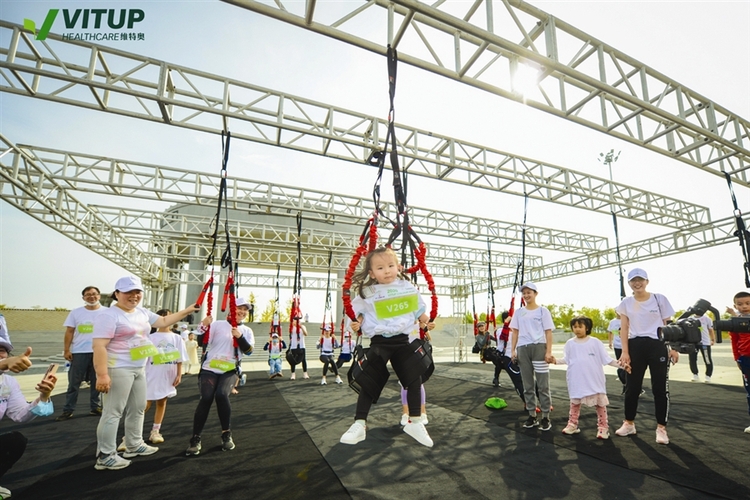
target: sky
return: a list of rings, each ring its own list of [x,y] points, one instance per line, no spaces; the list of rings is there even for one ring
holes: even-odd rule
[[[88,2],[0,1],[0,19],[21,24],[26,17],[41,23],[50,8],[141,8],[147,15],[139,27],[146,40],[114,44],[125,50],[372,115],[385,116],[388,108],[385,58],[363,50],[218,1]],[[597,160],[600,152],[622,151],[613,169],[614,181],[709,207],[713,221],[733,215],[726,181],[690,166],[498,96],[401,64],[396,107],[401,123],[603,177],[608,173]],[[747,119],[750,113],[750,2],[606,1],[587,2],[549,1],[529,3],[603,41]],[[220,140],[217,136],[0,92],[0,132],[14,142],[110,156],[218,173]],[[0,200],[0,303],[12,308],[81,306],[80,289],[91,284],[108,291],[126,271]],[[376,171],[369,167],[237,140],[232,145],[230,175],[369,198]],[[667,295],[675,309],[684,309],[703,297],[722,310],[736,292],[744,289],[741,250],[731,244],[640,263],[650,274],[650,289]],[[411,177],[409,189],[410,205],[521,223],[523,215],[523,198]],[[606,308],[619,303],[618,271],[612,268],[539,283],[539,303]],[[529,201],[528,224],[608,237],[614,246],[610,216],[533,200]],[[667,232],[664,228],[620,219],[621,244],[638,241]],[[323,292],[303,291],[303,305],[314,322],[323,315]],[[734,186],[741,210],[750,211],[750,189]],[[549,262],[567,258],[559,253],[528,250]],[[495,300],[500,308],[509,302],[511,291],[496,290]],[[274,296],[272,290],[253,290],[261,305]],[[477,310],[485,310],[486,293],[476,295]],[[442,315],[451,313],[451,303],[441,301]],[[292,295],[290,290],[281,291],[282,303]],[[4,48],[8,45],[7,31],[0,40]],[[129,200],[114,200],[126,207]]]

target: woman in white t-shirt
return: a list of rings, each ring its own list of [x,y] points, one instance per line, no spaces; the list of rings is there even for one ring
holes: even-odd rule
[[[659,330],[673,315],[674,311],[667,298],[660,294],[647,292],[648,276],[645,270],[636,267],[628,273],[628,283],[634,294],[624,299],[616,309],[621,318],[621,329],[622,353],[620,360],[622,367],[630,366],[625,393],[625,419],[622,426],[615,432],[619,436],[637,434],[634,423],[646,368],[649,370],[657,423],[656,442],[660,444],[669,444],[666,428],[669,404],[668,385],[668,372],[670,360],[675,364],[679,358],[679,353],[672,349],[660,338]]]
[[[523,383],[525,407],[529,414],[527,421],[523,425],[524,429],[539,426],[541,430],[546,431],[551,429],[549,415],[551,408],[551,396],[549,384],[549,364],[554,362],[552,355],[552,331],[554,324],[550,313],[548,309],[537,304],[536,299],[538,292],[536,285],[530,282],[521,286],[521,292],[526,305],[518,310],[512,317],[510,324],[512,335],[512,358],[519,366]],[[542,416],[541,423],[536,420],[536,395],[535,386],[538,391]]]
[[[103,410],[97,429],[97,458],[95,466],[97,470],[115,470],[124,468],[131,464],[127,458],[156,453],[158,448],[147,445],[142,438],[146,395],[146,382],[145,367],[150,355],[159,354],[149,337],[151,327],[159,328],[174,324],[189,314],[198,310],[194,305],[179,312],[163,317],[139,306],[143,295],[143,285],[138,277],[126,276],[117,281],[113,295],[114,304],[95,318],[93,336],[94,367],[96,371],[96,389],[102,393]],[[117,453],[116,435],[119,423],[124,414],[125,448],[122,458]]]
[[[620,336],[621,322],[620,315],[616,313],[616,318],[612,319],[609,323],[607,330],[609,335],[609,348],[614,349],[615,355],[615,359],[619,360],[622,354],[622,344]],[[625,393],[627,381],[627,373],[623,368],[618,368],[617,373],[618,378],[622,384],[622,394]]]

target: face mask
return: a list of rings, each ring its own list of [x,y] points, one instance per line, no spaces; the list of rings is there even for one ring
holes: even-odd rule
[[[86,305],[93,307],[100,306],[100,301],[97,300],[95,303],[91,303],[84,301]]]

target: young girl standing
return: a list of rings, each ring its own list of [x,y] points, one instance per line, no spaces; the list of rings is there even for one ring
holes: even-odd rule
[[[525,407],[530,415],[523,425],[524,429],[539,426],[543,432],[551,429],[549,414],[551,407],[551,395],[549,385],[549,363],[554,362],[552,355],[552,331],[554,324],[550,313],[548,309],[537,304],[536,299],[538,292],[536,285],[530,282],[522,285],[521,292],[526,305],[518,310],[512,317],[510,325],[512,336],[512,358],[519,366],[523,383]],[[541,423],[536,420],[536,392],[534,388],[538,389],[542,416]]]
[[[188,361],[186,364],[187,368],[185,369],[184,374],[191,374],[192,367],[199,364],[198,356],[197,352],[198,344],[195,338],[195,334],[191,332],[188,336],[188,341],[184,343],[186,349],[188,357]]]
[[[320,385],[327,385],[326,376],[329,367],[336,377],[335,384],[341,384],[343,383],[334,360],[334,350],[340,347],[338,341],[332,336],[331,327],[327,326],[323,329],[323,334],[316,346],[320,351],[320,359],[323,364],[323,373]]]
[[[566,377],[570,399],[570,411],[567,426],[562,430],[563,434],[573,435],[580,432],[578,425],[581,405],[595,406],[597,414],[597,439],[609,439],[609,431],[607,411],[606,407],[609,403],[606,393],[606,384],[604,372],[602,366],[607,365],[619,367],[619,363],[608,355],[602,343],[599,339],[590,336],[593,325],[593,321],[589,317],[580,316],[572,319],[570,325],[575,337],[568,340],[565,345],[563,359],[555,360],[555,364],[568,364]]]
[[[154,422],[150,435],[149,441],[155,444],[164,442],[160,429],[166,412],[167,399],[173,397],[177,394],[176,387],[181,383],[182,364],[188,360],[185,344],[180,335],[172,332],[169,326],[163,326],[152,333],[150,339],[159,353],[151,357],[146,366],[147,398],[146,411],[147,413],[153,401],[155,404]],[[160,316],[166,316],[172,313],[168,310],[163,309],[155,313]]]
[[[413,331],[416,325],[425,326],[429,320],[424,302],[415,286],[404,278],[395,252],[391,248],[381,247],[369,253],[365,260],[364,269],[352,276],[353,289],[357,291],[357,296],[351,300],[356,319],[351,326],[354,331],[360,331],[371,340],[368,359],[373,367],[375,362],[385,364],[390,360],[395,373],[400,376],[407,368],[401,363],[394,363],[391,359],[398,350],[409,345],[409,332]],[[420,399],[421,375],[417,377],[406,386],[409,411],[409,420],[403,430],[424,446],[433,447],[433,442],[421,420]],[[375,396],[364,389],[359,392],[356,410],[355,421],[341,438],[340,443],[353,445],[366,439],[366,420]]]

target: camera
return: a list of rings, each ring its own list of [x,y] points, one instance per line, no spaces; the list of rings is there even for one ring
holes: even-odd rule
[[[700,321],[695,318],[680,319],[673,323],[662,327],[658,329],[659,334],[662,339],[669,344],[671,348],[681,353],[690,353],[695,352],[697,344],[701,343],[701,328]]]
[[[718,332],[748,333],[750,333],[750,317],[735,317],[725,320],[719,320],[714,323],[715,329]]]

